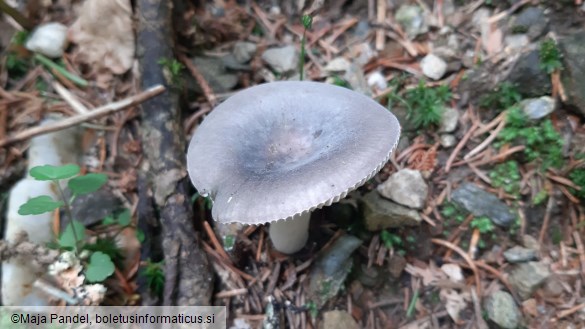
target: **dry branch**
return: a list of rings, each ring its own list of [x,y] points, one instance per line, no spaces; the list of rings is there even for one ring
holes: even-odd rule
[[[156,85],[137,95],[112,103],[105,105],[85,114],[82,114],[67,118],[53,124],[31,128],[18,133],[14,136],[10,136],[0,141],[0,148],[13,143],[25,140],[32,137],[68,128],[115,112],[120,111],[139,104],[149,99],[162,93],[166,89],[161,85]]]

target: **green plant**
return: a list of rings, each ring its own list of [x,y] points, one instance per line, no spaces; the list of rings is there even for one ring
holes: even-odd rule
[[[549,74],[553,73],[554,71],[562,69],[562,56],[557,44],[554,39],[548,38],[541,42],[539,52],[540,68]]]
[[[470,224],[470,228],[478,229],[481,234],[487,234],[491,233],[493,237],[493,235],[495,228],[495,227],[490,218],[483,216],[473,218]],[[478,247],[481,248],[485,248],[485,240],[481,239],[478,242]]]
[[[512,106],[521,101],[522,97],[518,91],[515,85],[509,82],[504,82],[497,87],[494,91],[488,94],[481,97],[479,103],[481,107],[485,108],[506,109]]]
[[[351,89],[351,86],[348,81],[342,78],[337,75],[332,76],[333,82],[334,85],[346,88]]]
[[[477,228],[478,229],[480,233],[484,234],[493,232],[495,229],[495,227],[490,218],[484,216],[474,218],[469,225],[473,228]]]
[[[182,81],[181,74],[184,68],[183,64],[177,60],[173,58],[162,58],[158,60],[158,64],[162,66],[164,74],[173,86],[177,87],[181,87]]]
[[[85,228],[83,224],[73,218],[71,205],[76,197],[97,191],[107,182],[107,175],[99,173],[91,173],[84,175],[79,175],[80,169],[78,165],[71,165],[55,166],[47,165],[35,167],[30,170],[30,176],[39,181],[52,181],[62,199],[56,200],[49,196],[43,195],[30,199],[19,208],[18,213],[22,215],[36,215],[54,211],[64,206],[69,221],[54,245],[63,250],[72,250],[79,256],[81,250],[87,250],[91,252],[91,256],[85,266],[85,277],[90,282],[101,282],[111,275],[116,270],[111,258],[115,253],[110,250],[101,251],[96,249],[94,244],[90,244],[86,242]],[[115,220],[119,224],[130,225],[130,220],[120,216]],[[71,195],[68,199],[61,184],[63,180],[67,180],[67,186]]]
[[[205,197],[201,196],[197,191],[192,197],[191,201],[192,203],[197,201],[200,197],[201,198],[203,199],[203,203],[205,207],[207,210],[211,210],[213,205],[213,203],[210,197]]]
[[[539,123],[532,123],[526,116],[520,107],[514,106],[508,109],[506,127],[502,130],[498,136],[499,141],[494,146],[499,147],[507,143],[526,146],[523,153],[527,161],[539,161],[542,169],[545,170],[550,167],[561,167],[564,161],[562,153],[563,141],[560,135],[554,128],[550,119],[543,120]]]
[[[403,246],[403,242],[400,236],[392,233],[387,230],[383,230],[380,234],[380,238],[383,244],[389,249],[391,249]]]
[[[304,306],[305,308],[309,313],[312,319],[316,319],[318,314],[318,310],[317,305],[314,301],[308,301]]]
[[[142,270],[141,274],[145,277],[147,285],[150,291],[156,295],[159,296],[163,293],[165,279],[164,268],[164,262],[152,262],[151,260],[147,260],[145,265]]]
[[[516,161],[511,160],[498,165],[488,174],[490,178],[493,186],[497,188],[502,188],[505,192],[510,194],[516,198],[519,198],[520,194],[520,185],[521,177],[518,165]]]
[[[11,78],[19,78],[25,75],[29,67],[29,62],[25,59],[20,56],[14,49],[23,48],[25,42],[29,35],[29,33],[25,31],[17,31],[13,36],[10,42],[9,52],[6,57],[6,68]]]
[[[578,168],[571,171],[568,176],[571,181],[575,184],[580,187],[579,191],[575,189],[571,189],[571,192],[577,196],[582,199],[585,199],[585,168]]]
[[[547,199],[548,195],[548,192],[544,189],[542,189],[536,194],[532,200],[532,204],[535,205],[535,206],[540,204]]]
[[[62,60],[57,63],[43,55],[35,52],[34,59],[48,68],[53,72],[55,72],[61,75],[79,86],[83,87],[87,87],[89,84],[87,81],[76,75],[70,72],[66,69]]]
[[[312,17],[309,15],[303,15],[301,18],[301,22],[303,26],[303,35],[301,41],[301,48],[299,64],[299,68],[300,80],[302,81],[304,77],[304,68],[305,62],[306,48],[305,50],[306,42],[306,31],[312,28]]]
[[[404,98],[408,106],[409,113],[408,118],[412,123],[416,129],[425,128],[439,124],[444,110],[444,104],[452,97],[447,85],[431,88],[425,86],[423,81],[420,81],[418,86],[405,92]]]
[[[465,219],[465,212],[452,202],[446,202],[442,207],[440,213],[441,211],[441,215],[447,219],[452,219],[459,223],[462,223]]]

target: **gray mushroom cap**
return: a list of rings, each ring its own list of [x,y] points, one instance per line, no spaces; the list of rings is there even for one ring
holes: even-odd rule
[[[194,186],[202,194],[213,199],[212,217],[219,222],[238,222],[246,224],[262,224],[282,219],[288,219],[338,201],[371,178],[385,165],[398,142],[400,134],[400,125],[395,116],[386,109],[368,97],[348,89],[323,83],[306,82],[276,82],[259,85],[240,91],[215,108],[195,131],[189,146],[187,157],[188,172]]]

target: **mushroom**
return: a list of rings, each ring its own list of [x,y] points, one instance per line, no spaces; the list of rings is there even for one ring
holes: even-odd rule
[[[276,250],[289,254],[297,252],[304,247],[308,238],[309,217],[312,211],[340,200],[374,176],[387,162],[399,139],[401,126],[393,114],[370,98],[348,89],[323,83],[287,81],[261,84],[236,93],[214,109],[196,130],[189,145],[187,157],[188,172],[193,184],[201,195],[210,197],[213,202],[212,217],[222,223],[236,222],[253,225],[270,223],[269,234]]]

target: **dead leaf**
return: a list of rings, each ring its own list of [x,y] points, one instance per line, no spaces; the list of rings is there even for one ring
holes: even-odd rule
[[[446,279],[446,275],[441,271],[431,262],[429,267],[425,268],[420,268],[420,267],[409,264],[406,265],[405,271],[413,276],[420,277],[424,286],[428,286],[435,282],[436,282],[442,279]]]
[[[453,320],[456,324],[462,324],[460,317],[460,312],[466,308],[467,308],[467,300],[469,300],[469,295],[466,299],[464,293],[461,294],[454,290],[448,289],[442,289],[440,292],[440,296],[441,300],[445,303],[445,307],[449,315]]]
[[[135,44],[132,20],[132,10],[129,0],[87,0],[81,8],[79,17],[69,29],[68,34],[70,40],[78,46],[77,59],[93,68],[98,80],[103,84],[112,79],[112,74],[123,74],[132,67],[135,51]]]

